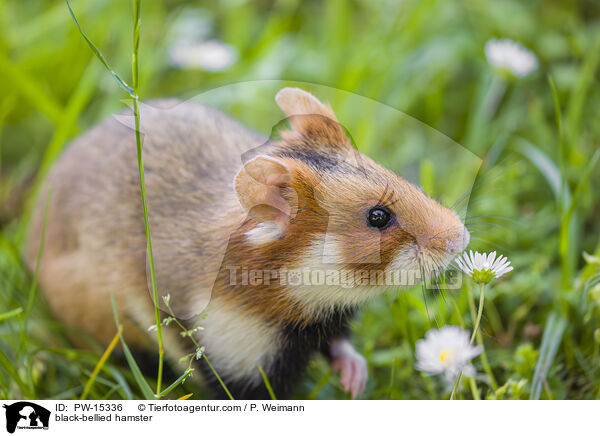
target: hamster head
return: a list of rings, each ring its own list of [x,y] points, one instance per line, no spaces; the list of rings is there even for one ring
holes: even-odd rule
[[[409,182],[356,150],[331,109],[305,91],[294,88],[284,88],[277,95],[275,100],[289,118],[292,129],[281,134],[282,140],[274,143],[269,152],[255,157],[246,163],[236,177],[235,186],[240,202],[258,224],[246,234],[250,243],[274,253],[285,251],[294,267],[326,265],[366,271],[401,271],[416,272],[417,279],[444,270],[457,253],[462,252],[469,242],[469,233],[455,212],[446,208]]]

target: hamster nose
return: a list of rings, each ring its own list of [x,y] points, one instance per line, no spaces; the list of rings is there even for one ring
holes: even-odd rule
[[[469,245],[470,239],[470,232],[466,229],[468,228],[464,227],[463,232],[462,239],[463,245],[460,251],[464,251],[467,247]]]
[[[462,243],[461,243],[457,241],[453,241],[449,240],[446,244],[446,250],[449,254],[454,255],[463,250],[461,250]]]
[[[462,232],[456,240],[448,240],[446,245],[446,249],[449,253],[453,255],[458,253],[464,251],[468,245],[470,241],[470,235],[469,231],[465,227]]]
[[[461,231],[457,232],[443,234],[442,231],[437,232],[436,236],[431,236],[424,234],[418,234],[414,235],[414,239],[418,246],[426,250],[433,250],[439,252],[445,251],[447,254],[454,255],[465,250],[470,241],[470,233],[464,226]]]

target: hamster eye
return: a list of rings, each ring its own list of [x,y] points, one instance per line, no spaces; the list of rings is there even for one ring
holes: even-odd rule
[[[391,213],[385,208],[381,206],[377,206],[370,209],[367,216],[367,221],[370,227],[374,227],[381,230],[385,228],[390,222],[392,217]]]

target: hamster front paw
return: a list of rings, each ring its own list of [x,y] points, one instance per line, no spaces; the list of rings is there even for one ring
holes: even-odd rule
[[[344,389],[352,394],[352,398],[354,399],[361,395],[364,390],[368,377],[367,364],[365,358],[355,350],[352,344],[346,339],[336,339],[330,345],[330,351],[332,368],[334,372],[340,372],[341,378],[341,384]]]

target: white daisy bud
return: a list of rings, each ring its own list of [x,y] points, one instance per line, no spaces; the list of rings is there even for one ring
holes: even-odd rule
[[[490,39],[485,46],[485,54],[489,64],[493,67],[498,69],[507,71],[512,74],[518,77],[524,77],[537,69],[538,65],[538,61],[536,55],[522,45],[509,39]]]

